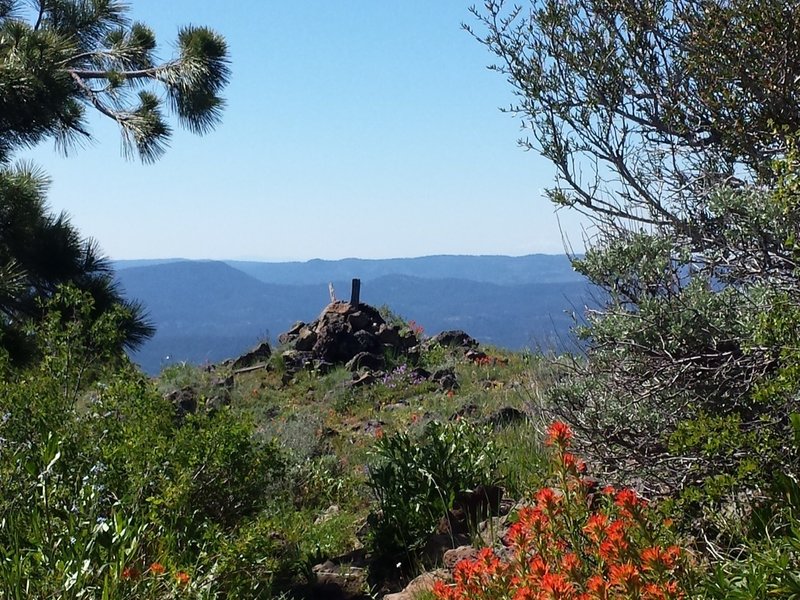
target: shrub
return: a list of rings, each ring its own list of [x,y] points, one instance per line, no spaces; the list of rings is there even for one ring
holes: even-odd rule
[[[765,497],[752,504],[752,516],[744,543],[725,551],[726,558],[718,562],[704,582],[703,589],[707,598],[741,600],[751,600],[771,598],[800,598],[800,512],[800,485],[797,472],[783,466],[780,471],[773,474]],[[791,417],[792,432],[783,441],[784,445],[796,454],[800,451],[800,415],[794,413]]]
[[[76,310],[64,321],[62,311],[45,319],[38,333],[51,349],[42,364],[22,372],[12,372],[0,382],[0,517],[0,596],[9,598],[162,597],[201,594],[212,586],[207,576],[215,570],[215,557],[222,541],[235,535],[238,525],[270,503],[284,473],[285,460],[274,444],[257,442],[247,421],[235,417],[228,409],[178,418],[174,408],[143,375],[122,361],[104,362],[102,340],[101,319],[93,320],[86,331],[80,321],[81,310]],[[155,562],[163,566],[163,576],[154,577],[147,567]]]
[[[497,468],[501,457],[488,431],[464,421],[446,423],[432,422],[426,426],[419,439],[414,439],[407,433],[401,432],[379,438],[373,452],[373,461],[369,468],[369,483],[378,501],[380,512],[372,517],[372,545],[376,553],[385,556],[413,554],[423,546],[439,521],[451,507],[457,493],[497,482]]]

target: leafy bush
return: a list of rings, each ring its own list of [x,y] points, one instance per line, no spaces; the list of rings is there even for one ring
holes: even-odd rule
[[[757,600],[771,598],[800,598],[800,485],[797,472],[783,467],[773,474],[765,497],[753,505],[753,518],[748,521],[750,526],[744,543],[727,551],[724,560],[718,561],[704,583],[704,593],[710,598],[741,600]],[[791,417],[792,432],[783,443],[795,453],[800,452],[800,415],[794,413]]]
[[[0,477],[4,483],[0,498],[0,595],[10,598],[163,597],[206,593],[211,588],[206,575],[214,571],[217,551],[224,540],[235,536],[238,525],[264,508],[275,494],[285,469],[284,458],[273,444],[257,442],[250,424],[227,410],[181,417],[150,381],[122,361],[101,363],[103,332],[113,335],[113,327],[98,329],[103,319],[92,319],[86,330],[80,294],[68,320],[61,311],[47,317],[37,333],[50,348],[41,365],[0,380]],[[94,383],[87,385],[88,365],[92,370]]]
[[[795,599],[800,597],[800,521],[795,518],[791,522],[791,532],[787,535],[771,538],[768,542],[759,544],[752,543],[738,560],[727,560],[715,567],[713,574],[704,584],[705,597],[722,600],[765,600],[773,598]]]
[[[451,507],[457,493],[497,482],[497,468],[501,457],[488,431],[464,421],[446,423],[430,422],[417,440],[403,431],[377,439],[373,455],[373,461],[369,468],[370,485],[377,499],[380,511],[372,520],[372,545],[376,553],[387,556],[416,552],[423,546],[439,521]]]

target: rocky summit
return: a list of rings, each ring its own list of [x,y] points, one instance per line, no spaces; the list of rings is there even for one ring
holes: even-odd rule
[[[396,324],[388,324],[377,309],[364,303],[354,304],[342,301],[334,301],[324,308],[318,319],[310,323],[298,322],[288,331],[279,336],[279,342],[289,348],[281,354],[288,373],[295,373],[304,368],[325,372],[337,365],[346,365],[352,372],[360,369],[379,370],[385,366],[385,356],[390,355],[396,357],[402,356],[411,358],[419,352],[419,339],[413,331]]]

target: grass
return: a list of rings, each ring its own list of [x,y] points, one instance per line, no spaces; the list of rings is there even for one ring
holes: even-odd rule
[[[312,523],[335,505],[336,544],[321,544],[317,554],[330,555],[330,549],[352,550],[364,543],[363,526],[375,509],[374,498],[369,489],[367,467],[377,438],[400,431],[418,435],[432,421],[447,422],[461,418],[477,423],[486,422],[501,409],[514,408],[527,414],[526,420],[495,428],[493,436],[500,451],[508,457],[499,468],[504,484],[512,496],[528,492],[542,482],[544,465],[540,443],[539,395],[552,376],[546,358],[490,348],[485,351],[496,360],[483,365],[466,360],[461,353],[436,347],[422,357],[426,370],[453,368],[459,385],[454,391],[441,390],[434,381],[413,381],[402,374],[402,367],[370,386],[351,387],[351,374],[341,367],[326,374],[300,372],[286,385],[279,363],[268,369],[236,375],[231,397],[231,410],[253,420],[257,435],[277,442],[290,456],[291,500],[275,512],[289,530],[297,529],[296,519],[283,519],[288,505]],[[165,371],[158,380],[161,391],[191,386],[208,394],[211,383],[227,375],[223,372],[210,373],[198,367],[178,366]],[[305,529],[303,535],[315,537]]]

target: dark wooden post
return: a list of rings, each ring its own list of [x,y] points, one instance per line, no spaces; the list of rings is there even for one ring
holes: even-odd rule
[[[360,279],[354,278],[353,280],[352,278],[351,297],[350,304],[357,307],[360,303]]]

